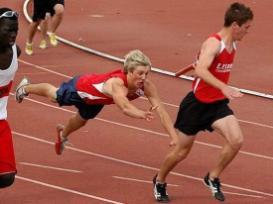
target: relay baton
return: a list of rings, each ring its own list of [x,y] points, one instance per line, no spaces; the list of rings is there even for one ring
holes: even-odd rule
[[[195,63],[193,63],[189,65],[185,67],[184,67],[175,73],[175,77],[179,77],[179,76],[184,74],[192,70],[194,70],[195,66]]]

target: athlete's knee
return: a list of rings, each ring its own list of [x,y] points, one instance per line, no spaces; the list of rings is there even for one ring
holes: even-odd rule
[[[231,147],[233,148],[231,149],[237,150],[241,149],[241,148],[243,144],[243,137],[241,136],[237,136],[239,137],[236,137],[230,140],[232,141],[229,142]]]
[[[4,188],[10,186],[14,183],[15,177],[15,173],[7,173],[9,174],[0,175],[0,188]]]
[[[173,151],[175,152],[173,152],[175,156],[177,162],[179,162],[185,159],[185,157],[186,159],[189,153],[189,149],[184,147],[180,147],[178,146],[176,150]]]
[[[64,13],[64,6],[60,4],[56,4],[58,5],[55,5],[54,9],[55,11],[55,15],[60,16],[62,16]]]
[[[177,161],[179,162],[187,158],[188,154],[187,152],[183,151],[182,151],[178,153],[177,156]]]

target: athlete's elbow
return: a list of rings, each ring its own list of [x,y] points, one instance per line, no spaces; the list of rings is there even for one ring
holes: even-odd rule
[[[202,76],[207,72],[203,70],[204,69],[196,68],[195,73],[196,76],[202,78]]]

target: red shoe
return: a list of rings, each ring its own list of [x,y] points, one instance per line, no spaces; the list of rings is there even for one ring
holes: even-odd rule
[[[57,132],[57,141],[55,143],[55,150],[57,155],[61,155],[63,152],[65,148],[65,145],[68,141],[68,139],[63,137],[62,135],[64,127],[63,125],[59,124],[58,124],[56,128]]]

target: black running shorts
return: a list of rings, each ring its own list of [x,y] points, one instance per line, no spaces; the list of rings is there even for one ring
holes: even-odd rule
[[[64,0],[49,0],[49,4],[48,11],[52,17],[55,13],[55,12],[54,8],[56,4],[60,4],[64,6],[65,2],[64,4]]]
[[[179,110],[176,121],[174,127],[182,132],[187,135],[196,135],[200,130],[204,131],[206,130],[213,131],[211,125],[217,120],[225,117],[229,115],[233,115],[233,111],[228,107],[229,100],[227,99],[210,103],[203,103],[197,100],[193,92],[190,92],[182,101],[180,105]]]
[[[46,13],[47,13],[49,8],[49,4],[48,1],[44,0],[34,0],[33,3],[34,4],[33,7],[33,14],[32,19],[35,23],[36,22],[39,20],[45,19]]]
[[[75,88],[78,77],[73,78],[67,82],[62,83],[56,93],[57,95],[56,101],[58,102],[59,106],[70,106],[74,105],[77,108],[80,115],[83,119],[87,120],[95,118],[100,111],[101,111],[104,106],[103,104],[96,104],[92,105],[90,104],[86,104],[82,98],[78,95],[76,88]]]
[[[39,21],[37,20],[41,20],[45,19],[46,13],[50,13],[51,17],[52,16],[55,14],[54,7],[56,4],[60,4],[64,5],[64,0],[34,0],[34,7],[32,19],[35,22]]]

